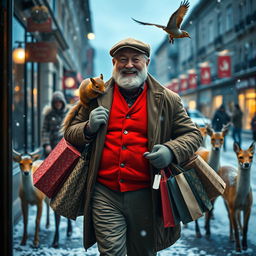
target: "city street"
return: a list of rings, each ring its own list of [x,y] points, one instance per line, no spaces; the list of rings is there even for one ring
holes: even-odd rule
[[[256,181],[256,158],[254,157],[253,165],[251,169],[252,176],[251,179],[251,183],[253,191],[254,201],[249,225],[248,236],[248,250],[241,253],[236,253],[234,250],[234,243],[229,242],[229,224],[226,210],[224,206],[222,198],[218,198],[215,204],[214,218],[211,222],[211,229],[212,235],[208,241],[204,235],[204,220],[202,217],[199,222],[203,236],[202,238],[195,238],[194,223],[189,223],[187,227],[182,227],[182,236],[173,246],[158,253],[158,256],[176,255],[191,256],[205,255],[210,256],[221,256],[244,255],[249,256],[256,255]],[[19,221],[13,230],[13,242],[14,256],[37,256],[78,256],[82,255],[95,256],[99,255],[96,245],[85,252],[82,243],[83,230],[82,232],[83,221],[82,217],[79,217],[76,222],[73,222],[73,232],[72,237],[68,238],[66,236],[66,220],[62,217],[60,228],[60,248],[56,249],[52,248],[51,245],[54,233],[54,219],[53,212],[51,212],[51,224],[49,229],[45,229],[45,210],[42,218],[40,236],[40,247],[37,249],[32,248],[32,244],[34,231],[35,215],[36,208],[31,206],[30,210],[29,225],[28,231],[29,235],[26,247],[19,245],[21,239],[23,226],[22,220]],[[237,166],[237,162],[235,154],[232,149],[233,145],[233,140],[229,135],[227,138],[227,152],[222,152],[221,159],[221,164]],[[243,143],[242,148],[246,149],[252,142],[249,135],[243,137]]]

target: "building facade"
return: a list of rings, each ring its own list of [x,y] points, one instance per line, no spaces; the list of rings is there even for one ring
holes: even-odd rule
[[[50,105],[51,98],[54,91],[58,90],[63,92],[68,102],[72,103],[75,97],[75,93],[78,86],[82,79],[93,75],[93,57],[94,51],[87,36],[93,33],[91,20],[90,9],[88,0],[71,1],[59,0],[14,0],[13,5],[12,32],[12,42],[9,48],[13,52],[12,75],[12,145],[15,150],[21,153],[33,151],[40,146],[40,142],[43,110],[45,106]],[[20,203],[18,197],[19,169],[17,164],[13,164],[13,216],[15,221],[20,213]],[[23,56],[17,54],[16,59],[14,53],[17,48],[23,49]]]
[[[192,108],[196,108],[202,111],[206,116],[211,118],[214,112],[221,104],[225,105],[228,111],[232,111],[234,104],[238,102],[244,114],[243,119],[243,130],[250,130],[250,122],[256,110],[256,2],[252,0],[223,0],[211,1],[201,0],[195,7],[187,18],[182,22],[182,29],[188,31],[192,39],[185,38],[175,40],[178,50],[175,63],[169,53],[172,46],[166,41],[165,53],[163,53],[163,43],[156,52],[156,62],[155,65],[156,69],[161,69],[161,62],[157,60],[161,57],[166,56],[168,65],[172,71],[176,68],[175,78],[180,82],[177,90],[177,84],[171,79],[167,80],[167,76],[162,76],[165,85],[177,91],[181,96],[185,105]],[[156,76],[160,81],[161,72],[156,72]],[[172,73],[169,78],[173,77]],[[164,72],[167,72],[166,67]]]

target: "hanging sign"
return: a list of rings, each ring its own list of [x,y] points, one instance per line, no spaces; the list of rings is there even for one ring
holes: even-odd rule
[[[188,80],[186,75],[182,75],[179,77],[180,81],[180,91],[184,91],[187,90],[188,86]]]
[[[231,77],[231,57],[227,55],[225,56],[220,55],[219,57],[218,55],[218,77],[221,78],[226,78]]]
[[[48,62],[55,62],[58,60],[56,59],[57,53],[57,47],[56,43],[52,42],[36,42],[34,43],[26,43],[26,62],[43,62],[41,63]]]
[[[206,85],[211,83],[211,79],[210,66],[201,66],[200,70],[201,84]]]
[[[27,19],[27,31],[30,32],[51,32],[52,30],[52,22],[51,18],[49,18],[45,21],[41,23],[38,23],[33,20],[31,16],[30,18]]]
[[[188,80],[189,88],[191,89],[192,88],[196,88],[197,86],[197,77],[196,73],[189,73],[188,76]]]

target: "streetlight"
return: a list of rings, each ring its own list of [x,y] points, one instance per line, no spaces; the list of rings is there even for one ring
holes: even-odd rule
[[[25,62],[25,49],[21,47],[23,46],[21,44],[23,43],[20,41],[15,41],[15,43],[19,43],[18,44],[17,48],[14,49],[12,55],[14,63],[19,64],[24,64]]]
[[[96,39],[95,38],[95,34],[91,32],[87,34],[87,38],[90,40]]]

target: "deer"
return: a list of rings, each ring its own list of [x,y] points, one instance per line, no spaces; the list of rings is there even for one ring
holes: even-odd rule
[[[233,166],[223,166],[219,169],[218,173],[226,183],[226,188],[222,196],[227,210],[230,226],[229,239],[234,242],[234,234],[235,236],[235,249],[237,252],[241,252],[241,248],[239,230],[238,226],[241,228],[242,236],[242,249],[247,251],[247,238],[248,224],[250,216],[253,199],[251,184],[251,169],[255,147],[255,141],[250,145],[248,149],[244,150],[234,141],[233,149],[236,154],[237,159],[238,163],[238,168],[234,168]],[[243,212],[243,226],[241,226],[240,219],[240,213]]]
[[[205,127],[198,127],[199,130],[203,138],[203,140],[201,146],[201,147],[206,148],[206,144],[207,134],[207,126],[203,126]]]
[[[43,161],[38,159],[40,156],[40,150],[37,150],[31,153],[26,153],[22,154],[17,152],[18,151],[13,150],[13,160],[19,163],[20,169],[20,174],[21,179],[19,189],[19,195],[21,202],[21,207],[24,227],[23,228],[23,234],[22,239],[20,245],[26,245],[27,237],[28,209],[29,205],[37,205],[37,210],[36,221],[33,245],[36,249],[39,245],[39,236],[40,224],[42,213],[43,207],[43,203],[46,199],[46,195],[36,188],[33,184],[33,174]],[[47,204],[46,229],[50,226],[49,212],[49,204]]]
[[[201,147],[197,152],[194,152],[199,155],[211,166],[213,170],[218,171],[220,167],[220,156],[222,145],[223,145],[225,136],[227,135],[230,124],[229,122],[228,124],[223,126],[222,130],[219,132],[214,131],[208,124],[206,127],[206,131],[209,136],[210,136],[211,140],[211,149],[210,151],[205,148]],[[206,237],[210,237],[211,234],[210,229],[210,219],[211,219],[213,215],[213,211],[214,207],[208,212],[206,214],[205,223]],[[199,237],[198,238],[202,237],[200,230],[200,228],[197,220],[195,220],[195,225],[196,237]],[[213,206],[216,199],[211,200]]]

